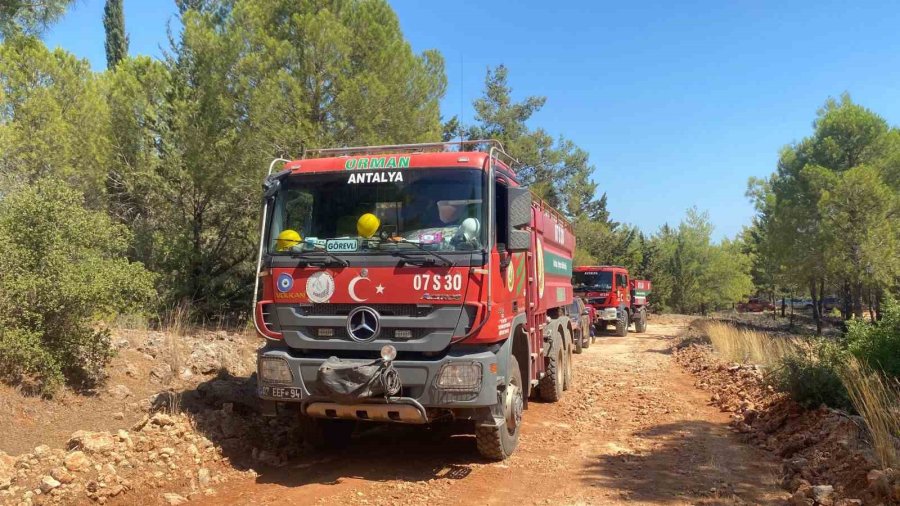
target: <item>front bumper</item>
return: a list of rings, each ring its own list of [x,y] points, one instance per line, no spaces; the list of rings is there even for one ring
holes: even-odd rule
[[[429,408],[470,408],[489,407],[497,404],[497,355],[491,350],[479,348],[475,350],[452,350],[445,356],[431,360],[395,360],[392,365],[399,375],[402,387],[397,402]],[[327,358],[320,356],[316,357],[296,356],[287,348],[267,346],[258,351],[258,360],[276,359],[285,361],[291,374],[291,380],[270,382],[261,374],[258,379],[258,394],[262,400],[300,403],[304,410],[312,403],[327,403],[333,401],[326,396],[319,395],[316,386],[318,369]],[[481,375],[480,384],[466,391],[442,389],[437,386],[437,379],[443,367],[453,363],[480,364]],[[385,398],[375,398],[364,401],[374,404],[384,404]],[[368,363],[372,360],[360,359],[358,363]]]
[[[618,309],[614,307],[608,307],[602,308],[595,308],[595,321],[614,321],[618,319]]]

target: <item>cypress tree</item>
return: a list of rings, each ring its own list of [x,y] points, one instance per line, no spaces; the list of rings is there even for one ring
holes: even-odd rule
[[[123,0],[106,0],[103,21],[106,37],[105,46],[107,61],[107,66],[110,70],[115,67],[119,61],[126,57],[128,52],[128,38],[125,30],[125,26],[123,10]]]

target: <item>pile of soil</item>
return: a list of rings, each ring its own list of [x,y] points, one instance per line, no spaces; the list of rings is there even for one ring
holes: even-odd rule
[[[677,362],[697,377],[696,386],[711,392],[710,403],[732,414],[732,429],[745,435],[747,441],[779,455],[783,460],[782,486],[792,494],[790,503],[798,505],[831,505],[869,504],[900,505],[900,470],[881,469],[867,441],[867,432],[862,419],[824,406],[814,410],[806,410],[783,394],[776,393],[765,381],[764,372],[759,366],[722,362],[708,345],[694,333],[684,338],[672,349]]]
[[[194,391],[182,393],[164,392],[154,397],[150,412],[131,428],[114,431],[75,431],[62,449],[43,445],[13,458],[0,451],[0,504],[54,504],[128,502],[139,496],[155,498],[159,504],[178,504],[203,495],[215,495],[214,485],[239,476],[256,476],[256,469],[280,466],[301,452],[300,440],[295,437],[296,417],[286,415],[276,418],[263,418],[256,409],[255,382],[251,379],[219,378],[202,384]]]
[[[177,504],[199,496],[214,494],[215,485],[237,476],[255,475],[257,469],[280,466],[301,452],[296,416],[290,414],[268,419],[261,415],[256,394],[255,351],[260,342],[257,338],[237,333],[202,331],[185,337],[145,331],[141,332],[119,332],[114,341],[119,352],[109,367],[109,381],[95,391],[64,391],[52,399],[29,398],[10,386],[0,387],[0,504],[79,504],[134,503],[138,497],[150,503]]]

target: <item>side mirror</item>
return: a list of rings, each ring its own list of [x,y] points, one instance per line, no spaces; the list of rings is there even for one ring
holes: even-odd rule
[[[590,310],[588,309],[584,309],[582,313],[583,316],[589,316],[590,314]]]
[[[532,195],[528,188],[519,187],[517,188],[508,188],[507,192],[508,212],[507,214],[509,230],[512,231],[530,224],[532,219]]]
[[[267,199],[272,198],[280,190],[282,181],[291,173],[291,169],[286,169],[267,176],[263,183],[263,187],[264,197]]]

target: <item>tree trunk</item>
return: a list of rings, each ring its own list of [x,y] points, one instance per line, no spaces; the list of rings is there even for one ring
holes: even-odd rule
[[[783,295],[781,303],[781,316],[782,318],[785,317],[786,313],[786,299]]]
[[[812,302],[813,308],[813,318],[815,322],[817,331],[817,335],[821,335],[822,328],[821,317],[821,307],[819,298],[817,295],[817,288],[815,279],[810,278],[810,291]]]
[[[851,287],[849,280],[845,280],[843,284],[842,307],[842,319],[846,321],[850,319],[852,315],[852,311],[851,302],[852,298]]]
[[[853,304],[853,313],[856,318],[861,319],[863,318],[863,306],[862,308],[863,287],[861,282],[857,282],[852,286]]]

